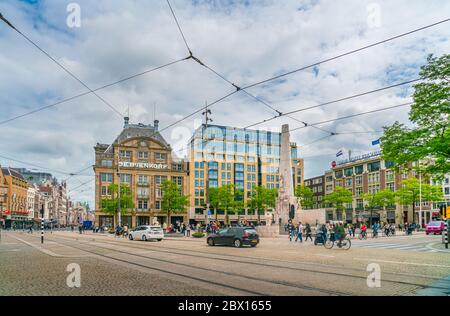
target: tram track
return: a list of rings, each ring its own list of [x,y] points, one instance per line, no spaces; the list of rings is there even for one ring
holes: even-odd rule
[[[281,286],[314,292],[318,292],[323,294],[337,296],[349,296],[352,294],[343,292],[302,285],[286,282],[254,277],[247,275],[230,272],[216,270],[183,263],[176,262],[169,260],[147,256],[130,252],[92,244],[92,243],[82,241],[80,244],[128,255],[149,260],[160,262],[166,264],[171,264],[177,266],[205,271],[243,279],[246,281],[252,280],[252,281],[268,283],[272,285]],[[216,282],[214,280],[197,277],[190,275],[179,273],[169,269],[163,269],[134,262],[130,260],[126,260],[100,253],[80,247],[58,241],[57,240],[63,240],[76,241],[71,238],[57,237],[53,236],[46,239],[61,245],[89,253],[93,255],[137,266],[139,267],[166,273],[194,280],[232,289],[252,295],[263,296],[270,296],[270,293],[264,293],[251,290],[222,283]]]
[[[337,267],[328,265],[302,262],[295,261],[297,262],[275,259],[271,259],[258,257],[238,256],[227,254],[219,254],[196,250],[189,250],[189,253],[185,253],[188,251],[180,248],[168,247],[156,247],[148,244],[144,247],[119,242],[107,241],[103,240],[100,242],[112,245],[120,245],[135,249],[151,251],[152,252],[172,254],[183,256],[208,259],[212,260],[262,266],[265,267],[286,269],[290,270],[315,273],[338,276],[362,279],[367,280],[367,275],[362,276],[346,273],[341,273],[326,271],[322,271],[300,267],[293,267],[259,262],[249,261],[245,261],[234,259],[237,257],[253,260],[270,260],[288,264],[314,265],[315,267],[320,266],[326,269],[332,269]],[[412,274],[388,272],[384,272],[383,275],[390,275],[396,277],[407,277],[423,279],[427,279],[431,281],[441,281],[442,278]],[[398,280],[387,279],[383,278],[382,282],[387,282],[413,286],[417,286],[422,288],[443,289],[449,289],[425,284],[409,282]],[[356,272],[365,274],[368,272],[364,269],[341,267],[339,269],[352,270]],[[211,257],[211,255],[217,256],[232,257],[231,259],[223,258]],[[91,239],[91,241],[98,242],[94,239]],[[80,241],[77,237],[75,240]],[[66,240],[74,240],[69,238]]]

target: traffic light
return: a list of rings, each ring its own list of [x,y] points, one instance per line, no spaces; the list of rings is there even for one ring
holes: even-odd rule
[[[40,211],[41,217],[42,219],[44,216],[44,207],[42,204],[42,207]]]

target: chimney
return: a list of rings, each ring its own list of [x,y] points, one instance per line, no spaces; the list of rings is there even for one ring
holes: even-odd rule
[[[156,120],[154,122],[154,130],[157,132],[159,128],[159,122],[160,121]]]
[[[127,116],[128,117],[124,117],[124,128],[127,128],[129,124],[129,117]]]

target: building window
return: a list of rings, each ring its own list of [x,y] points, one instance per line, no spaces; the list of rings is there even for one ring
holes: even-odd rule
[[[355,173],[356,175],[360,175],[363,174],[364,169],[363,166],[364,165],[357,165],[359,166],[355,166]]]
[[[148,176],[144,175],[139,175],[138,178],[138,184],[143,185],[148,185]]]
[[[102,183],[103,182],[112,182],[113,180],[113,174],[111,173],[101,173],[100,175]]]
[[[367,165],[368,169],[369,172],[373,172],[381,170],[380,169],[380,161],[378,161],[376,162],[370,163]]]
[[[348,168],[343,172],[345,172],[345,176],[347,177],[351,177],[353,174],[353,168]]]
[[[176,176],[172,177],[172,181],[175,183],[179,186],[183,186],[183,177],[179,177]]]
[[[393,182],[389,182],[391,183],[386,183],[386,189],[388,189],[394,192],[395,190],[395,183]]]
[[[166,154],[162,153],[155,153],[155,159],[158,161],[165,161],[166,157]]]
[[[131,180],[132,178],[131,174],[120,174],[120,179],[121,183],[130,184],[131,184]]]
[[[121,150],[120,151],[120,157],[123,158],[127,158],[127,159],[131,158],[132,153],[131,151]]]
[[[138,209],[143,210],[147,210],[148,208],[148,200],[138,200]]]
[[[149,155],[148,152],[139,152],[138,155],[139,159],[148,159]]]
[[[112,160],[102,160],[101,162],[101,166],[104,167],[112,167],[113,165],[113,164]]]
[[[167,177],[165,176],[155,176],[155,181],[156,185],[160,185],[167,180]]]
[[[155,204],[155,209],[160,210],[161,208],[161,201],[156,201]]]
[[[388,171],[386,171],[386,182],[393,182],[394,180],[395,175],[394,171],[390,170]]]

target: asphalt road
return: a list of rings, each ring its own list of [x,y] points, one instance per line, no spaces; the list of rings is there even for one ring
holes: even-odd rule
[[[161,242],[145,242],[117,239],[110,235],[57,232],[46,234],[45,245],[40,244],[39,234],[29,234],[21,232],[3,232],[0,247],[0,295],[184,295],[188,296],[207,295],[253,296],[264,295],[337,295],[450,295],[450,252],[444,250],[440,244],[441,237],[423,235],[388,237],[360,241],[355,239],[350,250],[333,249],[328,250],[321,246],[315,246],[310,242],[302,244],[291,242],[284,237],[262,239],[261,244],[254,248],[208,247],[205,239],[181,238],[169,238]],[[81,284],[80,288],[69,288],[65,282],[69,273],[65,270],[71,262],[80,266]],[[380,268],[380,286],[373,282],[368,282],[368,278],[373,272],[374,265]]]

